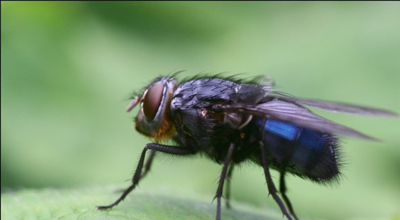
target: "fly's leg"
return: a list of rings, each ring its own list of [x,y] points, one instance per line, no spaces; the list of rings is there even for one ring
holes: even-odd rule
[[[299,220],[295,213],[292,205],[289,199],[286,194],[287,188],[286,190],[285,177],[285,171],[282,171],[280,177],[280,192],[287,207],[288,207],[290,214],[296,219],[294,220]]]
[[[151,151],[149,156],[144,166],[144,170],[141,175],[140,179],[143,179],[147,174],[150,170],[153,160],[156,154],[156,151]]]
[[[141,175],[140,179],[143,179],[147,174],[150,170],[152,163],[156,153],[155,151],[150,151],[150,154],[146,161],[145,165],[144,166],[144,170]],[[119,189],[114,192],[118,193],[122,193],[126,190],[124,189]]]
[[[229,210],[231,208],[230,203],[230,198],[231,194],[230,196],[231,182],[231,178],[233,171],[234,165],[231,164],[229,167],[227,175],[226,190],[226,206]]]
[[[138,184],[141,177],[141,175],[147,150],[151,150],[155,152],[157,151],[169,154],[178,155],[188,155],[196,153],[190,148],[186,147],[180,147],[164,145],[152,143],[146,145],[142,152],[139,162],[132,180],[132,184],[126,189],[124,191],[122,195],[113,203],[109,205],[105,206],[100,206],[96,207],[100,210],[102,210],[109,209],[119,204]]]
[[[273,197],[275,201],[279,206],[282,212],[287,218],[289,220],[293,220],[292,218],[287,211],[287,210],[284,204],[280,198],[277,194],[277,191],[275,186],[273,182],[269,171],[269,167],[268,162],[266,158],[266,151],[263,143],[261,142],[259,142],[261,151],[261,159],[267,183],[269,194]]]
[[[220,178],[217,191],[216,192],[216,196],[215,195],[214,199],[216,198],[217,200],[217,211],[216,220],[220,220],[221,218],[221,199],[223,191],[223,187],[226,176],[230,161],[231,161],[234,149],[234,145],[232,143],[229,148],[227,156],[224,163],[220,177]]]

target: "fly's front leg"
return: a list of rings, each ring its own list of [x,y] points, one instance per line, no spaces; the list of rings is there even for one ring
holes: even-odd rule
[[[266,156],[266,151],[263,143],[261,142],[259,142],[260,147],[261,151],[261,159],[267,183],[269,194],[271,194],[274,199],[279,206],[284,215],[286,216],[288,220],[293,220],[291,216],[289,214],[284,204],[280,198],[277,194],[277,191],[275,186],[272,180],[269,170],[269,165]]]
[[[137,167],[132,180],[132,184],[126,189],[124,191],[120,197],[113,203],[109,205],[105,206],[100,206],[96,207],[100,210],[102,210],[109,209],[119,204],[138,184],[141,177],[142,171],[147,150],[151,150],[155,152],[157,151],[169,154],[178,155],[188,155],[196,153],[190,148],[186,147],[180,147],[164,145],[152,143],[151,143],[146,145],[146,146],[143,150]]]
[[[142,173],[140,178],[143,179],[147,174],[150,170],[153,160],[156,154],[156,152],[155,151],[151,151],[149,157],[146,162],[144,166],[144,171]]]
[[[150,151],[150,154],[146,161],[145,165],[144,166],[144,170],[141,175],[140,180],[144,178],[150,170],[153,160],[156,154],[156,152],[154,151]],[[118,193],[122,193],[126,190],[124,189],[119,189],[114,192]]]
[[[217,199],[217,211],[216,220],[220,220],[221,218],[221,199],[223,191],[223,187],[225,179],[230,162],[231,161],[234,149],[234,144],[231,144],[229,148],[228,153],[223,166],[219,182],[218,187],[215,198]]]

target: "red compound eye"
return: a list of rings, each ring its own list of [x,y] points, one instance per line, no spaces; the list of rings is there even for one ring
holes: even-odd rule
[[[154,84],[148,89],[148,90],[143,100],[143,110],[144,114],[149,121],[152,121],[155,117],[159,108],[162,98],[164,86],[162,82],[158,82]]]

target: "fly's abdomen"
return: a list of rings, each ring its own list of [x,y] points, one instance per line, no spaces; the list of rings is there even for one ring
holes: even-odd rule
[[[300,176],[305,176],[316,181],[324,180],[328,180],[334,177],[339,173],[338,169],[337,154],[337,139],[331,134],[323,133],[300,127],[290,123],[270,119],[266,120],[261,119],[256,122],[261,129],[263,143],[268,148],[268,156],[274,166],[279,170],[283,170],[284,169]]]

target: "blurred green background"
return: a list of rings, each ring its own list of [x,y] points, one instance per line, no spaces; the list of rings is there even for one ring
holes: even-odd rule
[[[340,101],[384,108],[400,112],[400,4],[396,2],[347,2],[325,3],[261,2],[245,3],[209,2],[205,3],[183,2],[122,2],[115,3],[63,2],[1,2],[1,184],[3,193],[10,189],[33,188],[64,188],[104,186],[122,187],[128,185],[142,148],[149,140],[135,132],[132,127],[133,114],[124,113],[130,94],[140,89],[157,76],[185,69],[180,78],[204,72],[208,73],[227,72],[226,75],[240,73],[245,77],[266,74],[277,82],[277,89],[301,97]],[[395,118],[372,118],[318,112],[325,116],[383,140],[382,144],[346,138],[341,143],[346,166],[341,170],[344,174],[339,186],[321,186],[292,176],[288,176],[289,195],[300,217],[314,219],[390,219],[400,215],[400,120]],[[160,157],[149,176],[141,183],[140,189],[156,193],[183,195],[188,192],[209,196],[211,202],[216,189],[220,166],[203,158],[183,159]],[[233,177],[233,199],[261,208],[278,208],[268,194],[261,168],[249,164],[237,169]],[[274,180],[278,180],[277,172],[273,172]]]

